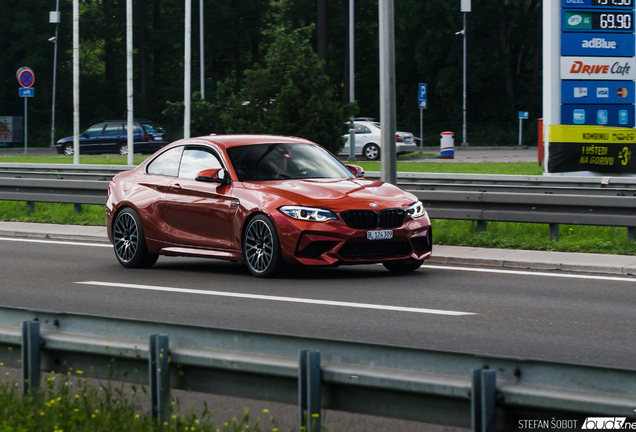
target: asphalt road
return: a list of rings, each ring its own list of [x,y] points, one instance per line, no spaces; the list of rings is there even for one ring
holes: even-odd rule
[[[105,315],[254,331],[509,356],[630,368],[636,367],[636,334],[633,330],[636,279],[578,275],[568,278],[559,273],[526,274],[512,271],[426,266],[412,274],[394,275],[378,265],[346,267],[291,273],[282,279],[263,280],[252,277],[243,264],[212,260],[162,257],[151,270],[127,270],[118,264],[111,247],[4,239],[0,243],[0,305]],[[286,297],[292,300],[255,298],[248,295]]]

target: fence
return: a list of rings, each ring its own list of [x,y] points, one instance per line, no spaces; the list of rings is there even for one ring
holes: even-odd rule
[[[22,368],[25,392],[39,385],[39,370],[65,373],[71,368],[84,371],[89,376],[150,385],[153,416],[165,417],[170,388],[272,401],[299,405],[299,424],[314,432],[320,431],[321,408],[463,427],[472,427],[473,431],[518,430],[520,421],[553,420],[577,422],[577,431],[587,416],[619,416],[633,418],[636,406],[636,370],[630,370],[362,343],[249,332],[78,314],[37,311],[0,306],[0,360],[7,366]],[[149,369],[149,380],[129,371]]]
[[[415,194],[424,204],[433,219],[477,220],[479,232],[485,230],[489,221],[535,223],[550,224],[550,238],[558,240],[559,224],[627,227],[629,241],[634,240],[636,233],[636,178],[586,177],[497,176],[493,175],[401,173],[397,185]],[[85,165],[76,168],[66,165],[57,166],[47,173],[41,163],[17,168],[12,164],[9,171],[1,171],[6,168],[0,164],[0,200],[26,201],[30,203],[37,202],[73,203],[77,212],[82,204],[105,204],[108,182],[101,180],[79,180],[32,178],[13,178],[17,175],[41,176],[45,175],[74,176],[82,175],[86,178],[104,177],[108,180],[119,171],[132,168],[127,166],[93,167]],[[379,178],[379,173],[374,172],[366,174],[369,179]]]

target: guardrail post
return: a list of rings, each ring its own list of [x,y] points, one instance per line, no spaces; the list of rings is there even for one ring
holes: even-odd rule
[[[549,228],[550,238],[551,240],[558,241],[559,239],[559,224],[549,224]]]
[[[35,203],[31,201],[28,201],[27,204],[28,210],[29,212],[33,212],[34,211]]]
[[[634,241],[636,234],[636,227],[627,227],[628,233],[628,241]]]
[[[24,394],[28,393],[30,389],[36,389],[40,387],[40,323],[36,321],[24,321],[22,327],[22,390]]]
[[[487,221],[482,220],[478,220],[477,223],[477,232],[480,233],[486,231],[487,227]]]
[[[320,387],[321,381],[320,352],[301,350],[299,353],[299,412],[300,430],[308,432],[321,432],[321,396]]]
[[[496,423],[496,371],[490,370],[474,369],[472,377],[471,417],[472,427],[472,432],[496,432],[497,428]]]
[[[149,357],[150,378],[151,418],[155,419],[159,418],[162,422],[169,419],[170,388],[169,361],[169,341],[167,335],[154,334],[150,336]]]
[[[74,214],[76,215],[80,213],[81,213],[82,207],[82,205],[80,204],[74,204]]]

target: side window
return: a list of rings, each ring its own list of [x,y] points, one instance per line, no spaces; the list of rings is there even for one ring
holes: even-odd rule
[[[92,126],[83,133],[87,135],[90,137],[101,135],[102,131],[104,127],[104,122],[100,124],[94,125]]]
[[[150,163],[147,168],[147,173],[150,174],[177,177],[179,170],[179,165],[181,154],[183,150],[183,146],[179,146],[171,149],[161,154]]]
[[[122,124],[118,123],[109,123],[111,124],[107,124],[104,130],[104,135],[118,135],[123,134],[123,129]]]
[[[201,148],[195,148],[191,147],[186,149],[183,153],[179,174],[179,178],[191,179],[195,179],[198,173],[201,171],[209,169],[222,168],[222,166],[218,159],[212,150]],[[222,171],[219,174],[220,177],[224,176]]]
[[[357,134],[370,133],[370,132],[369,128],[363,125],[359,124],[354,124],[355,128],[355,133]]]
[[[371,132],[371,131],[368,127],[364,126],[364,130],[363,133],[368,134],[372,133]]]

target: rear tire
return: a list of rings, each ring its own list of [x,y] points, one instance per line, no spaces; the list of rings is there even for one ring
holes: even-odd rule
[[[412,258],[407,259],[384,262],[383,264],[385,268],[392,272],[401,273],[413,271],[419,269],[425,260],[416,260]]]
[[[121,155],[127,155],[128,153],[128,147],[127,143],[121,143],[118,147],[118,153]]]
[[[281,252],[280,244],[275,227],[271,220],[263,214],[256,216],[250,220],[246,229],[243,241],[243,256],[250,272],[256,277],[271,278],[279,276],[287,267],[283,259]]]
[[[370,143],[365,146],[363,150],[363,154],[368,160],[375,161],[380,159],[380,150],[379,146],[373,143]]]
[[[138,215],[132,208],[125,208],[118,213],[113,223],[112,229],[114,250],[117,258],[121,265],[128,268],[148,268],[155,264],[158,258],[158,254],[153,254],[148,252],[142,225]]]

